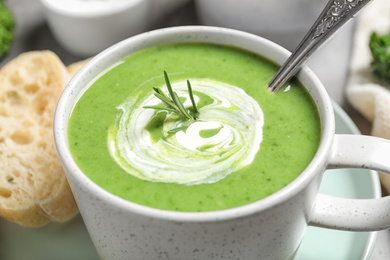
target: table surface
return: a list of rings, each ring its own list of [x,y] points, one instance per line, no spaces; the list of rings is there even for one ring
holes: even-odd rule
[[[325,86],[331,98],[343,108],[352,119],[363,134],[369,134],[371,126],[369,122],[365,119],[349,105],[345,98],[344,93],[350,55],[350,50],[355,23],[351,22],[344,27],[311,58],[308,64],[318,76]],[[35,50],[42,50],[46,49],[54,51],[62,60],[66,65],[84,58],[75,56],[65,51],[57,42],[53,37],[44,19],[42,10],[38,0],[13,0],[7,2],[15,17],[17,24],[15,35],[15,41],[11,49],[7,55],[0,60],[0,67],[19,54],[26,51]],[[174,10],[170,10],[169,15],[155,19],[150,29],[181,25],[195,25],[200,23],[196,15],[194,3],[190,1],[180,1],[184,3]],[[390,230],[386,230],[378,232],[378,236],[370,260],[385,260],[390,259]],[[266,37],[277,42],[290,50],[295,47],[303,36],[304,32],[295,33],[293,37],[289,36],[288,40],[279,38],[275,35],[267,35]]]

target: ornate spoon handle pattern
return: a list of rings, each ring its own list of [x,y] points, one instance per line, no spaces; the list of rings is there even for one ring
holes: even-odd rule
[[[348,21],[352,18],[365,6],[373,0],[330,0],[305,37],[271,80],[268,85],[270,89],[274,92],[278,91],[287,80],[297,73],[302,66],[315,51],[333,34]]]

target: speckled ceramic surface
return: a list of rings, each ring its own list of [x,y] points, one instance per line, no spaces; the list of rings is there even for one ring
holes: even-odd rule
[[[48,259],[65,260],[72,259],[97,260],[98,256],[80,216],[64,224],[52,223],[40,229],[28,229],[0,219],[0,259],[4,260],[23,259]],[[309,227],[306,231],[302,242],[298,250],[295,260],[337,260],[354,259],[369,260],[376,236],[375,232],[360,232],[340,231],[314,227]],[[381,193],[378,176],[366,170],[350,169],[326,170],[320,188],[320,193],[347,198],[366,199],[380,197]],[[359,133],[352,121],[338,106],[334,104],[336,123],[336,133],[343,134]]]
[[[156,45],[172,43],[197,41],[229,44],[256,52],[278,63],[283,62],[290,54],[280,47],[264,39],[245,33],[226,29],[206,27],[181,27],[160,30],[140,35],[124,41],[108,49],[96,57],[77,74],[65,90],[56,112],[54,133],[57,147],[71,186],[88,230],[102,259],[236,259],[287,259],[293,256],[301,241],[308,224],[349,229],[349,221],[341,224],[337,219],[340,212],[316,203],[316,198],[323,173],[329,162],[335,167],[341,165],[347,166],[354,165],[354,160],[372,162],[373,168],[390,168],[380,160],[375,162],[369,155],[350,158],[339,152],[341,146],[356,144],[356,140],[352,143],[347,143],[352,137],[334,139],[334,116],[331,102],[325,90],[319,81],[309,69],[305,68],[297,76],[311,94],[318,107],[322,124],[322,137],[318,153],[304,172],[285,188],[262,200],[242,207],[221,211],[197,213],[182,213],[158,210],[137,205],[114,196],[99,187],[82,174],[70,156],[66,141],[67,118],[78,95],[85,85],[98,73],[115,61],[136,51]],[[369,228],[376,228],[374,218]],[[377,204],[389,202],[379,199]],[[340,203],[339,199],[331,200],[335,203]],[[390,146],[382,148],[389,152]],[[377,215],[384,212],[372,211]],[[363,216],[356,214],[357,220]],[[363,206],[357,202],[357,208]],[[356,209],[349,208],[351,213]]]

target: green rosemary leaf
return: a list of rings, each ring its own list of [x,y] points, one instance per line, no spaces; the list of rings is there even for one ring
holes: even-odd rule
[[[176,108],[176,105],[170,100],[166,98],[166,96],[156,93],[154,93],[154,95],[168,106],[172,108]]]
[[[177,106],[180,111],[184,116],[185,117],[189,119],[193,119],[193,117],[189,114],[180,100],[176,92],[173,92],[173,100]]]
[[[171,98],[173,99],[173,91],[168,75],[166,71],[164,69],[164,76],[167,87],[169,93]]]
[[[176,113],[180,115],[181,115],[177,110],[165,107],[155,106],[145,106],[142,108],[150,109],[161,110],[161,111],[163,110]]]
[[[189,80],[187,80],[187,86],[190,98],[191,101],[194,109],[195,117],[194,116],[195,120],[199,114],[199,112],[196,105],[193,94],[192,88]]]
[[[172,102],[170,97],[167,96],[161,89],[162,88],[156,87],[153,88],[155,91],[156,92],[165,98],[166,100],[170,100],[170,102]]]
[[[172,129],[167,132],[169,134],[174,134],[181,131],[186,129],[188,127],[182,126],[184,127],[179,127]]]

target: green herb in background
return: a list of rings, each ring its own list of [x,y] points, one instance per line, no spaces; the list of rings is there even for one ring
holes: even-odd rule
[[[369,47],[373,58],[371,63],[371,67],[375,75],[382,79],[389,80],[390,82],[390,34],[380,35],[375,32],[373,32],[370,37]]]
[[[12,44],[14,37],[15,21],[13,16],[2,0],[0,0],[0,58],[7,52]]]

